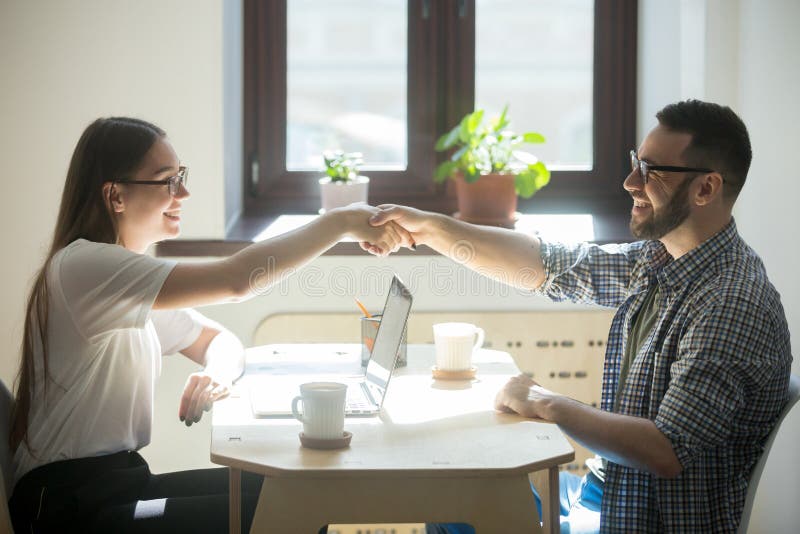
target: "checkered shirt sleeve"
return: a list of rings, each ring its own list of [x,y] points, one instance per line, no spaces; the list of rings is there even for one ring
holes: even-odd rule
[[[755,392],[761,391],[774,381],[776,374],[786,375],[785,359],[781,354],[782,349],[773,342],[785,338],[781,331],[782,325],[762,303],[751,302],[734,291],[728,291],[705,302],[702,308],[689,313],[691,323],[687,326],[678,346],[678,359],[670,366],[670,381],[655,421],[656,426],[671,440],[676,455],[683,466],[688,466],[705,450],[722,445],[735,434],[735,415],[744,409],[766,411],[785,396],[785,391],[780,391],[771,396],[756,396]],[[761,407],[747,405],[755,398],[766,404]]]
[[[636,266],[644,242],[617,245],[571,244],[554,243],[542,240],[540,247],[541,255],[545,268],[546,279],[537,292],[554,301],[568,300],[581,303],[589,303],[607,307],[618,307],[628,295],[628,287]]]

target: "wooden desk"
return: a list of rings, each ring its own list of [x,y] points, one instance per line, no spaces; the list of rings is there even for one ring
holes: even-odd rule
[[[515,415],[497,413],[493,408],[494,395],[517,370],[507,353],[483,349],[474,358],[479,372],[475,380],[450,382],[432,380],[430,370],[434,358],[432,345],[408,345],[409,366],[397,370],[390,384],[382,413],[379,417],[346,419],[344,428],[354,434],[349,448],[335,451],[320,451],[301,448],[298,437],[302,425],[293,419],[256,419],[251,416],[248,388],[257,382],[256,370],[295,359],[286,352],[341,351],[337,358],[357,369],[360,345],[268,345],[247,350],[248,370],[230,398],[215,404],[212,423],[211,461],[231,468],[231,533],[239,533],[240,479],[242,470],[263,474],[265,478],[251,532],[314,533],[325,523],[380,523],[461,522],[472,524],[479,534],[497,532],[540,532],[539,521],[527,474],[545,470],[541,479],[546,531],[558,532],[558,465],[572,460],[575,453],[556,425],[527,420]]]

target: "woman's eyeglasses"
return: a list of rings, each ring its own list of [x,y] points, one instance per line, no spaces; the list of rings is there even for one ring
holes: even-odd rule
[[[188,182],[188,168],[185,166],[180,166],[178,172],[178,173],[163,180],[148,181],[144,180],[122,180],[117,183],[141,185],[168,185],[169,193],[172,197],[178,196],[181,186],[185,186]]]
[[[638,170],[644,184],[647,184],[650,171],[679,172],[698,172],[709,173],[716,172],[712,169],[706,168],[696,168],[677,166],[670,166],[652,165],[638,158],[634,149],[630,151],[631,165],[632,170]]]

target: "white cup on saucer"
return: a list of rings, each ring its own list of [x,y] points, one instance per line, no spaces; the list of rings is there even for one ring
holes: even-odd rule
[[[463,371],[471,369],[473,352],[483,346],[485,334],[483,329],[470,323],[448,322],[433,325],[437,368],[442,371]]]
[[[303,423],[303,433],[305,437],[314,439],[327,440],[342,439],[344,434],[345,403],[347,386],[346,384],[331,382],[310,382],[300,385],[301,395],[294,398],[292,402],[292,413],[295,418]],[[302,410],[299,408],[302,403]]]

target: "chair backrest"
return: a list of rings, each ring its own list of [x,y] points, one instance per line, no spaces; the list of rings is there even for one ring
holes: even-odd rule
[[[750,477],[747,494],[739,527],[738,534],[745,534],[748,528],[753,505],[758,485],[771,448],[783,420],[800,398],[800,377],[791,374],[787,401],[766,441],[763,453],[754,467]]]
[[[10,448],[8,444],[10,431],[10,420],[13,398],[10,392],[3,382],[0,380],[0,532],[12,532],[10,519],[7,502],[12,489],[13,477],[11,462],[12,458]]]

